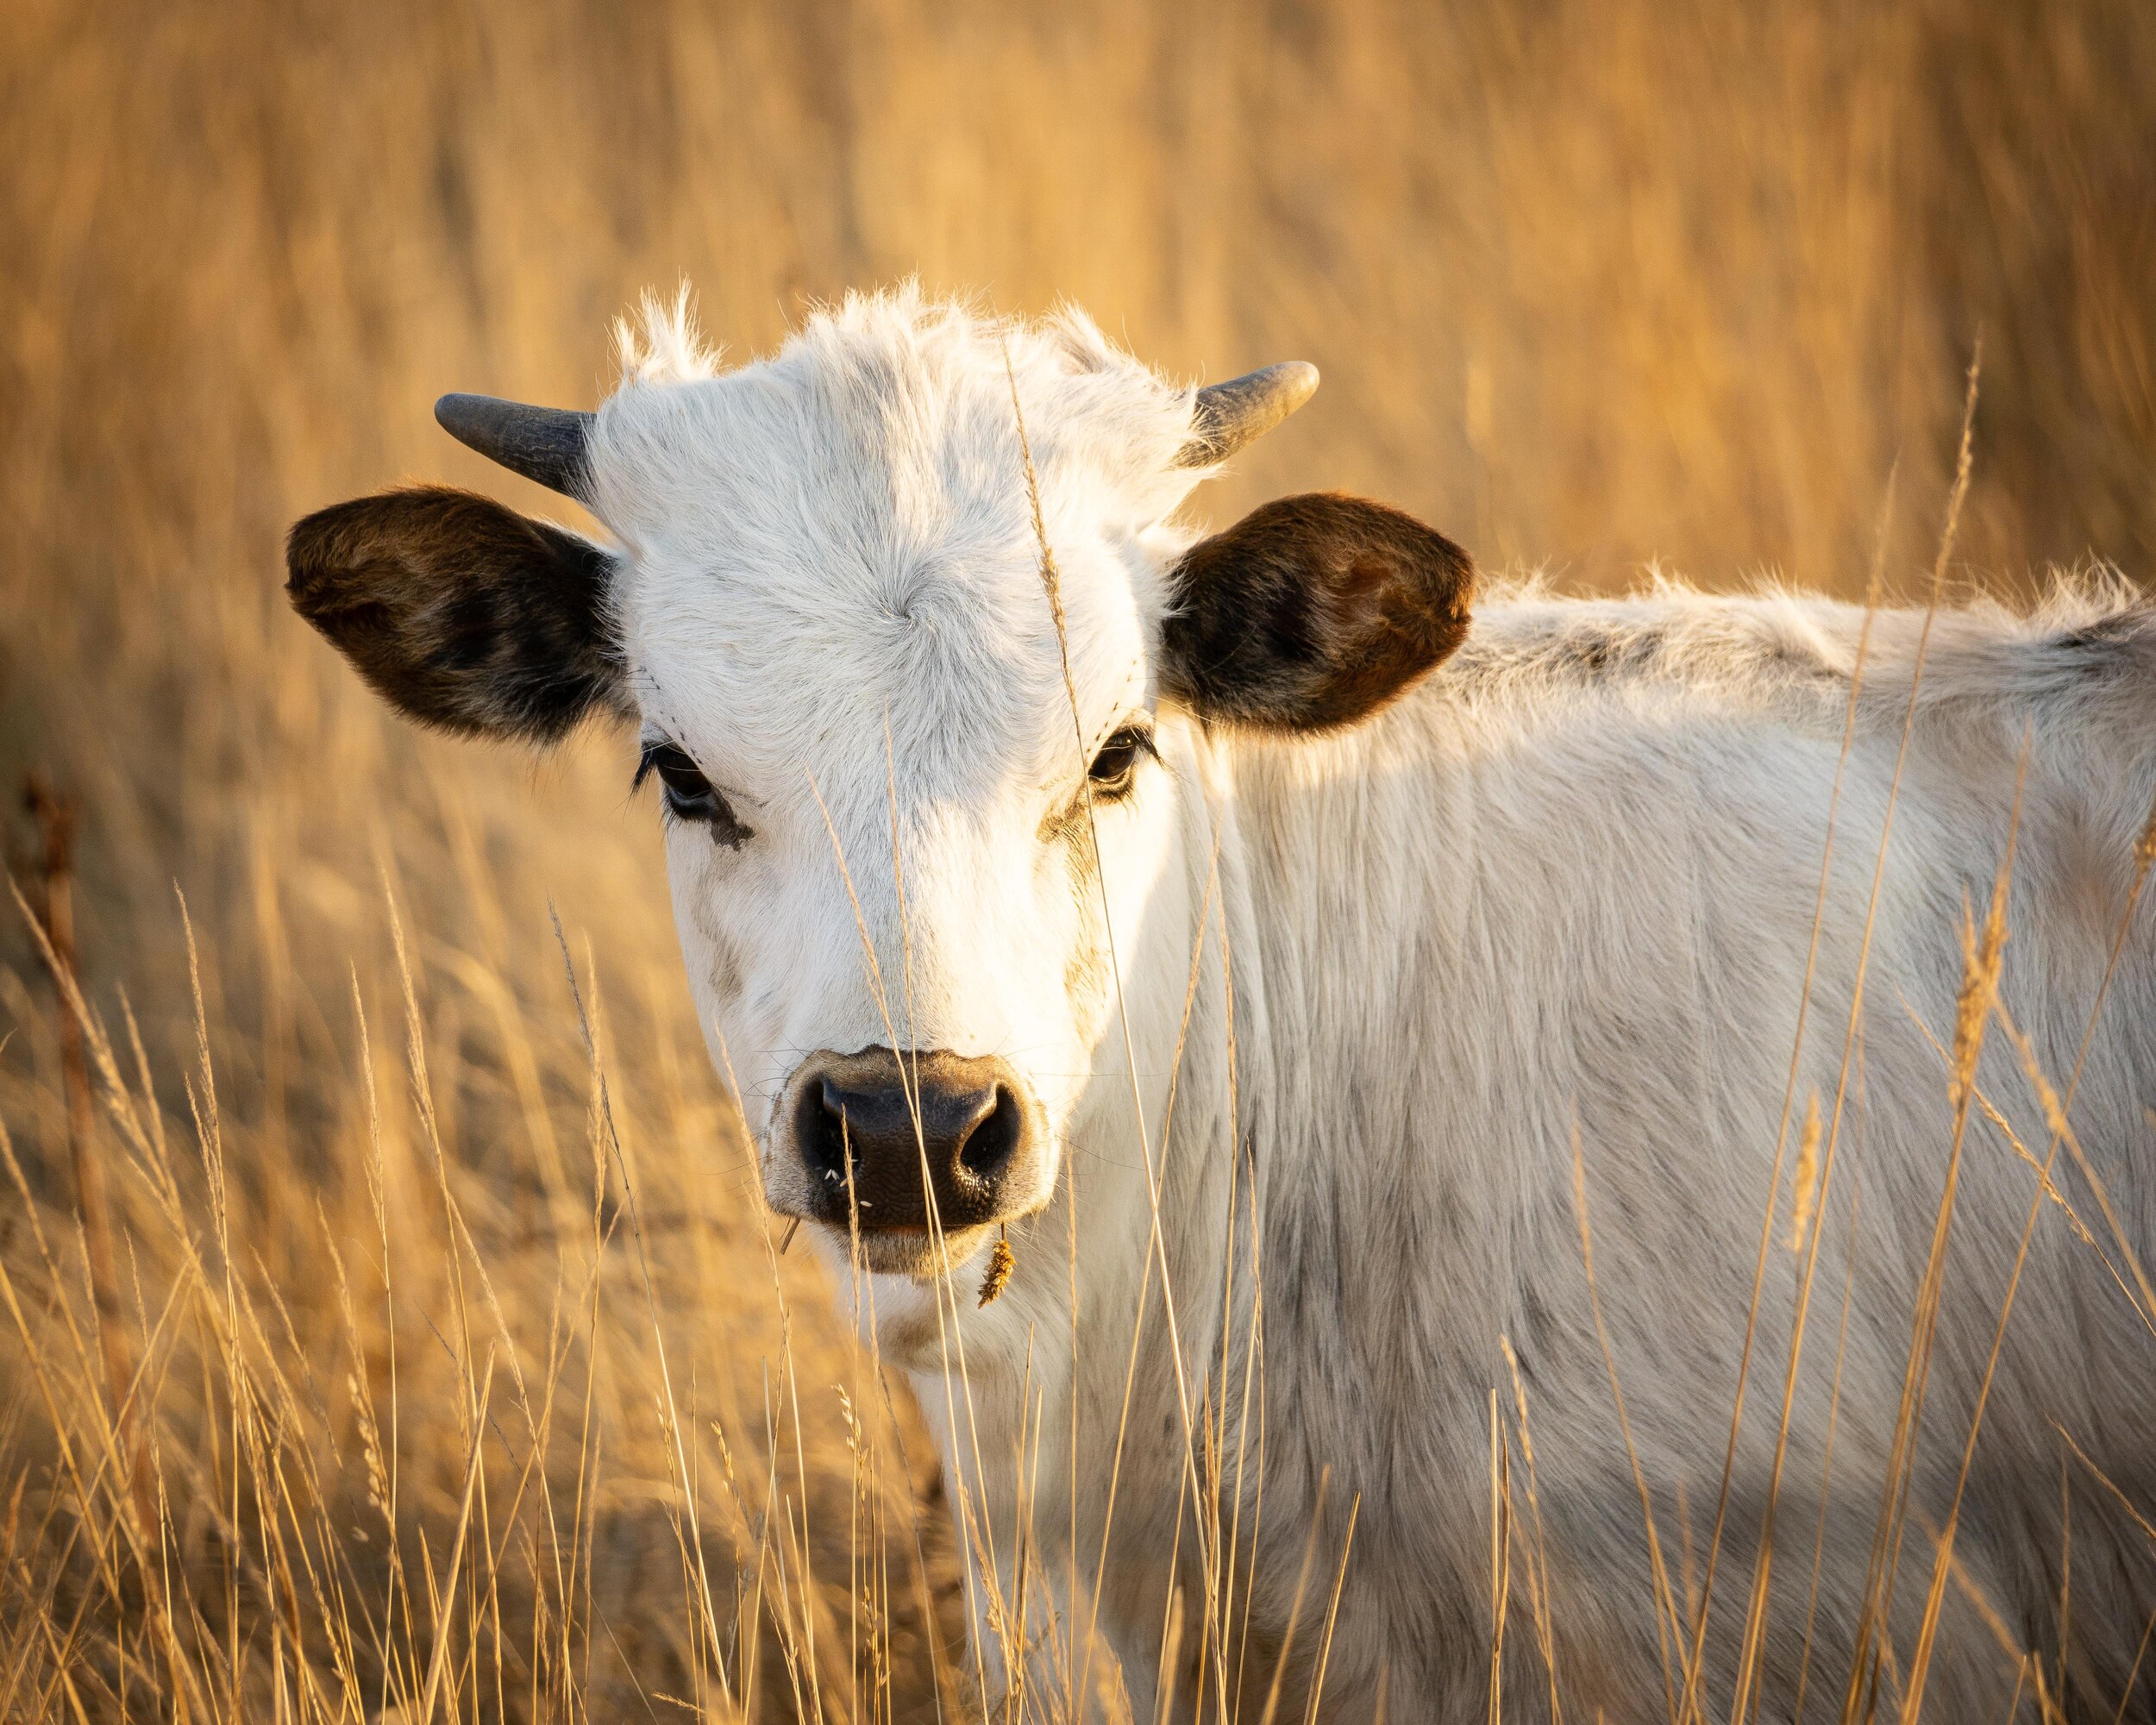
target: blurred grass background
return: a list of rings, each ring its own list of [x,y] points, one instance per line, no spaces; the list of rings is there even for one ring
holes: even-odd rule
[[[607,320],[644,288],[693,281],[707,328],[739,355],[767,349],[814,299],[907,273],[1013,312],[1075,299],[1145,359],[1194,379],[1300,356],[1326,373],[1313,405],[1200,503],[1216,521],[1286,489],[1360,489],[1417,510],[1493,566],[1545,564],[1568,586],[1621,586],[1653,558],[1711,585],[1769,573],[1845,593],[1861,588],[1890,469],[1901,472],[1890,574],[1928,557],[1973,343],[1984,347],[1975,487],[1959,543],[1971,580],[2021,588],[2045,566],[2105,559],[2146,580],[2156,541],[2156,9],[2130,0],[1684,4],[1618,0],[1061,4],[317,3],[10,1],[0,22],[0,774],[16,873],[32,838],[10,800],[34,768],[82,804],[81,954],[89,995],[116,1032],[124,988],[173,1145],[170,1192],[109,1126],[128,1330],[178,1549],[206,1602],[183,1628],[208,1696],[308,1708],[300,1665],[335,1662],[281,1616],[268,1534],[220,1510],[283,1445],[317,1471],[296,1510],[366,1589],[360,1404],[402,1374],[400,1518],[439,1565],[455,1524],[488,1348],[531,1394],[488,1470],[536,1450],[588,1523],[584,1598],[536,1542],[493,1633],[453,1629],[461,1704],[567,1716],[635,1693],[650,1642],[701,1684],[674,1529],[683,1505],[739,1462],[742,1515],[707,1513],[743,1637],[774,1649],[749,1708],[864,1717],[923,1704],[927,1643],[956,1629],[941,1512],[920,1518],[916,1578],[891,1581],[884,1650],[832,1648],[856,1587],[841,1535],[804,1531],[826,1639],[739,1580],[769,1575],[786,1527],[871,1513],[905,1532],[930,1471],[902,1402],[876,1416],[912,1458],[869,1464],[830,1385],[861,1383],[805,1253],[771,1264],[745,1163],[680,982],[651,810],[628,803],[626,743],[594,736],[540,764],[397,725],[285,607],[279,540],[297,514],[401,479],[447,479],[561,511],[437,433],[429,405],[448,388],[590,406],[608,381]],[[66,1364],[65,1313],[83,1310],[53,988],[11,909],[0,931],[0,1109],[22,1173],[0,1196],[0,1248],[27,1314],[0,1334],[0,1502],[22,1482],[0,1552],[0,1710],[71,1695],[94,1710],[162,1680],[119,1651],[146,1605],[85,1554],[124,1545],[125,1493],[69,1503],[66,1445],[96,1453],[97,1374]],[[623,1144],[600,1157],[639,1182],[648,1250],[593,1243],[593,1086],[549,906],[594,1004]],[[707,1418],[679,1445],[656,1414],[654,1309]],[[193,923],[223,1161],[187,1149],[205,1095],[178,887]],[[377,1699],[421,1686],[431,1618],[423,1600],[404,1656],[377,1652],[358,1686]],[[404,919],[425,1085],[413,1076],[385,889]],[[228,1265],[260,1327],[212,1323]],[[574,1617],[582,1669],[527,1621]],[[353,1318],[325,1272],[325,1240],[346,1254]],[[364,1170],[379,1139],[387,1245]],[[550,1359],[568,1415],[537,1413]]]

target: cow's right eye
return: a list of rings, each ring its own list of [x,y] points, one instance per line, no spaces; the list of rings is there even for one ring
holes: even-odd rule
[[[1157,753],[1150,728],[1134,722],[1119,727],[1105,743],[1089,767],[1088,775],[1093,796],[1099,801],[1116,801],[1130,795],[1140,762],[1148,756],[1157,759]]]
[[[750,836],[750,831],[741,822],[728,802],[685,751],[669,742],[654,741],[645,743],[635,782],[640,785],[648,775],[658,777],[666,811],[675,819],[708,825],[715,841],[736,849]]]

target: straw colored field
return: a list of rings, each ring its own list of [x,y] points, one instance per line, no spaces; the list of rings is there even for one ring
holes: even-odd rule
[[[2047,561],[2156,562],[2156,11],[2129,3],[1681,7],[1591,0],[1273,5],[571,4],[13,3],[0,11],[0,768],[14,870],[36,897],[33,824],[11,802],[34,769],[79,804],[78,944],[85,993],[103,1032],[90,1144],[117,1225],[110,1369],[85,1268],[60,1001],[22,915],[1,916],[0,1716],[215,1718],[643,1716],[925,1717],[964,1690],[954,1551],[917,1417],[859,1359],[805,1252],[780,1257],[678,975],[650,807],[629,800],[626,740],[592,735],[539,765],[398,726],[284,606],[279,540],[298,513],[402,477],[438,477],[560,510],[436,434],[428,405],[452,387],[588,406],[606,375],[605,322],[643,287],[693,281],[705,324],[743,354],[773,343],[805,299],[906,273],[1021,311],[1069,296],[1170,372],[1215,377],[1291,356],[1325,370],[1317,402],[1205,502],[1219,516],[1282,489],[1362,489],[1420,511],[1492,564],[1548,562],[1567,585],[1621,585],[1653,557],[1712,582],[1764,569],[1845,592],[1861,584],[1887,474],[1901,466],[1890,571],[1926,561],[1953,455],[1961,370],[1981,332],[1985,379],[1963,555],[2002,587]],[[111,1370],[138,1374],[116,1432]]]

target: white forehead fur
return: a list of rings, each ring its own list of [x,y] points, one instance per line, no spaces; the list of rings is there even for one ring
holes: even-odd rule
[[[1191,427],[1194,398],[1122,352],[1075,310],[1033,323],[992,317],[906,286],[817,311],[771,357],[726,371],[697,336],[684,300],[646,305],[640,326],[623,326],[623,382],[600,411],[590,448],[596,511],[630,554],[616,608],[644,711],[705,763],[766,783],[891,731],[898,783],[924,795],[965,793],[965,762],[1049,776],[1068,769],[1075,753],[1055,621],[1043,582],[1013,389],[1031,447],[1046,536],[1061,572],[1071,668],[1087,740],[1150,693],[1150,648],[1164,602],[1160,571],[1180,536],[1163,524],[1202,473],[1173,465]],[[838,786],[883,799],[887,767],[877,747],[871,785]]]

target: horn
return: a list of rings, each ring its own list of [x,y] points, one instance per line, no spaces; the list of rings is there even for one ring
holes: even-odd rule
[[[494,461],[548,488],[583,501],[586,478],[586,446],[595,416],[590,412],[537,407],[481,395],[454,393],[442,396],[435,405],[439,424],[457,440]]]
[[[1197,391],[1190,437],[1179,452],[1174,465],[1179,467],[1210,467],[1225,460],[1288,416],[1308,399],[1320,381],[1317,367],[1307,362],[1288,361]]]

